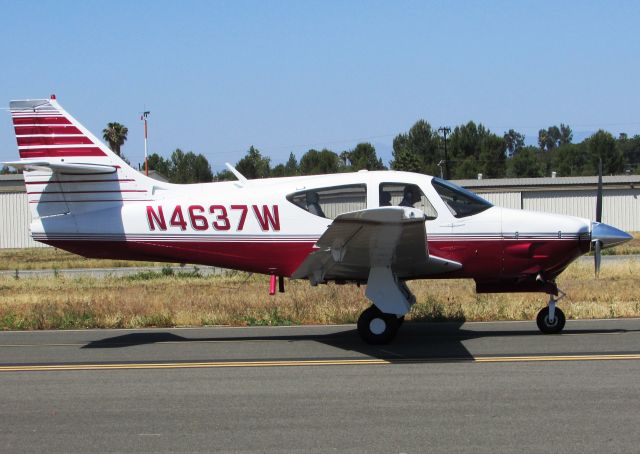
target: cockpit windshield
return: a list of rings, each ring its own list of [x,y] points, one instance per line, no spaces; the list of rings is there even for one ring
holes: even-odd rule
[[[477,214],[493,206],[490,202],[467,190],[448,181],[433,177],[432,182],[433,186],[453,215],[457,218],[465,217]]]

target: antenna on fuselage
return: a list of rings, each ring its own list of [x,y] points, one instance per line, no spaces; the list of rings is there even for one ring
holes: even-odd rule
[[[229,171],[231,171],[238,180],[243,184],[248,182],[247,178],[242,175],[236,168],[229,163],[225,163],[225,164]]]

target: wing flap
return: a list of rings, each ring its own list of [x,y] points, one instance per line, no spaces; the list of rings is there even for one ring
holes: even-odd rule
[[[443,273],[461,268],[460,263],[428,255],[424,213],[416,209],[401,207],[384,207],[348,213],[338,216],[315,245],[319,249],[312,253],[300,266],[292,276],[296,278],[308,278],[314,283],[335,279],[356,280],[366,280],[370,268],[377,266],[390,266],[396,275],[404,279],[421,277],[433,274]]]

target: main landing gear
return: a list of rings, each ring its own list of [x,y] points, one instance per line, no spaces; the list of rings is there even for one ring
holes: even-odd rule
[[[361,337],[366,343],[374,345],[382,345],[391,342],[395,337],[399,328],[404,320],[404,316],[399,317],[394,314],[384,313],[373,304],[361,314],[358,320],[357,325],[358,331]]]
[[[556,307],[556,303],[565,296],[565,293],[559,290],[560,296],[556,298],[554,295],[550,295],[548,305],[539,312],[536,319],[537,325],[541,332],[545,334],[556,334],[561,332],[565,325],[566,319],[562,310]]]
[[[357,324],[359,334],[366,343],[376,345],[387,344],[393,340],[404,320],[404,316],[415,302],[415,298],[402,280],[398,280],[389,267],[383,266],[370,268],[367,284],[366,296],[374,303],[360,315]]]

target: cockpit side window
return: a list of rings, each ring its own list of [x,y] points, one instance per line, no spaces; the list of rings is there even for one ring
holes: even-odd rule
[[[312,189],[297,192],[287,196],[287,200],[292,203],[314,215],[330,219],[334,219],[339,215],[347,212],[363,210],[367,208],[366,195],[366,184],[356,184],[354,185],[347,185],[324,188]]]
[[[379,187],[379,206],[400,206],[418,208],[424,212],[428,220],[432,220],[437,218],[437,212],[422,191],[417,185],[404,183],[381,183]]]
[[[456,218],[460,218],[477,214],[493,206],[492,204],[470,191],[444,180],[437,178],[433,178],[432,181],[433,186],[451,212]]]

